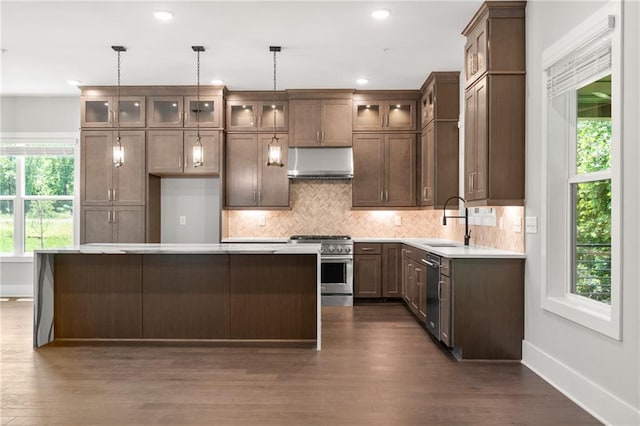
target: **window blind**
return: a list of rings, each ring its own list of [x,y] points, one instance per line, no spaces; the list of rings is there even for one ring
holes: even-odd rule
[[[547,75],[547,101],[566,92],[576,90],[591,82],[603,77],[611,72],[612,59],[611,55],[612,47],[612,34],[614,26],[614,17],[610,16],[606,23],[595,29],[592,37],[585,43],[546,69]]]
[[[0,155],[7,156],[73,156],[76,143],[74,139],[53,139],[49,140],[35,139],[26,139],[13,138],[9,139],[4,139],[0,140]]]

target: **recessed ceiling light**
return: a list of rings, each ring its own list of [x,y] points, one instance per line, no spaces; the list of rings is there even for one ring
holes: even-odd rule
[[[388,18],[390,15],[390,11],[387,9],[377,9],[371,13],[371,15],[374,19],[381,20]]]
[[[68,84],[73,86],[77,86],[81,85],[82,82],[79,80],[68,80],[67,82]]]
[[[368,83],[369,82],[368,79],[364,78],[360,78],[356,80],[357,84],[362,85],[364,85]]]
[[[173,13],[172,13],[168,11],[164,11],[158,10],[160,11],[154,11],[153,13],[155,18],[161,21],[168,21],[172,19],[173,19]]]
[[[212,79],[214,80],[211,80],[211,84],[216,85],[224,85],[224,84],[223,80],[216,79]]]

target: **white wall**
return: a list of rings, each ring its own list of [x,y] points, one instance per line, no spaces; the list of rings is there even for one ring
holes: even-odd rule
[[[78,97],[0,97],[0,132],[7,133],[16,133],[20,132],[33,133],[66,133],[79,132],[80,124],[80,102]],[[30,257],[20,259],[0,258],[0,296],[31,296],[33,292],[33,263]]]
[[[640,114],[638,103],[640,92],[638,83],[640,47],[640,4],[636,0],[623,2],[624,39],[623,116],[623,247],[622,266],[623,292],[622,342],[612,339],[542,309],[541,302],[541,291],[544,284],[541,271],[543,251],[541,234],[527,234],[526,249],[527,254],[525,312],[525,335],[523,362],[601,420],[613,424],[640,424],[640,322],[638,313],[640,309],[639,272],[639,238],[638,214],[640,194],[639,152],[638,145]],[[526,216],[538,216],[541,223],[559,218],[544,216],[541,187],[542,139],[541,129],[542,75],[541,59],[543,51],[576,25],[600,8],[605,3],[592,1],[552,2],[536,0],[527,3],[527,151]]]
[[[162,178],[161,183],[161,243],[220,243],[220,178],[178,178]],[[185,223],[180,225],[180,217],[184,217]]]

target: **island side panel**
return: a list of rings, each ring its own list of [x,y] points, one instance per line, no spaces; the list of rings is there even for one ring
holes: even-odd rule
[[[55,282],[54,297],[54,320],[55,338],[142,338],[142,255],[74,254],[56,254],[54,264],[54,278]]]
[[[44,345],[53,341],[54,337],[54,330],[53,326],[54,314],[54,278],[53,274],[54,254],[46,253],[35,253],[34,284],[34,302],[33,343],[34,347],[39,347]]]
[[[229,256],[220,254],[158,254],[156,255],[143,255],[143,337],[157,339],[229,339]]]
[[[318,337],[316,331],[317,317],[317,254],[300,254],[248,255],[230,255],[230,337],[236,339],[275,339],[314,340]]]

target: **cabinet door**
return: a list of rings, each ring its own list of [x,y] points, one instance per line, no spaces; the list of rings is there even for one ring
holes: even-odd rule
[[[476,94],[474,88],[470,88],[465,93],[465,124],[464,129],[465,135],[464,142],[464,149],[465,153],[464,158],[465,165],[464,174],[465,179],[464,184],[464,197],[467,201],[475,199],[475,193],[472,181],[477,171],[476,160],[477,162],[477,142],[476,137],[477,131],[477,107]]]
[[[113,208],[112,216],[113,236],[113,242],[118,243],[145,243],[145,210],[143,206],[118,206]]]
[[[401,285],[402,287],[402,244],[383,244],[382,249],[382,297],[401,297],[402,293]]]
[[[266,164],[268,156],[268,146],[272,139],[272,135],[263,135],[261,138],[261,154],[259,162],[256,166],[259,172],[258,181],[260,184],[258,190],[258,202],[260,206],[267,207],[289,207],[289,181],[286,167],[268,166]],[[282,161],[286,166],[288,157],[288,135],[278,135],[281,151]]]
[[[174,96],[162,97],[154,96],[148,98],[147,113],[147,123],[149,127],[183,127],[183,100],[182,96]]]
[[[385,101],[386,118],[384,127],[388,130],[415,130],[416,101],[411,101],[404,100],[400,101]]]
[[[474,96],[475,129],[474,136],[475,171],[470,180],[472,191],[471,200],[477,200],[486,199],[488,195],[487,191],[489,166],[488,161],[489,148],[488,143],[488,89],[487,78],[485,77],[473,86]]]
[[[183,171],[183,164],[184,160],[183,153],[183,130],[157,130],[155,131],[148,131],[148,139],[147,162],[148,173],[161,175],[166,174],[181,174]]]
[[[203,166],[195,167],[193,163],[193,148],[196,143],[197,135],[197,131],[184,131],[184,156],[185,160],[184,167],[184,173],[192,175],[219,175],[220,167],[220,131],[205,130],[200,132],[201,141],[203,148]]]
[[[434,183],[435,169],[434,132],[435,126],[433,122],[430,122],[422,132],[421,137],[420,162],[421,171],[420,188],[420,206],[432,206],[434,203]]]
[[[89,206],[83,206],[81,209],[81,231],[80,240],[81,244],[96,243],[110,243],[114,242],[112,232],[112,211],[111,207]]]
[[[83,97],[81,99],[81,127],[92,127],[96,128],[115,127],[113,112],[114,109],[112,104],[113,98],[109,96]]]
[[[258,111],[257,102],[250,101],[230,100],[227,103],[227,131],[255,131],[258,127]]]
[[[119,121],[120,127],[130,128],[141,127],[145,127],[145,96],[122,96],[118,105]],[[115,104],[115,97],[114,102]]]
[[[114,168],[113,161],[113,132],[109,131],[83,131],[81,138],[81,198],[82,204],[89,205],[111,205],[113,183],[112,185],[113,172]]]
[[[383,101],[367,100],[358,100],[353,102],[353,131],[381,130],[383,123]]]
[[[408,257],[404,255],[405,250],[403,249],[402,263],[401,268],[402,266],[402,276],[401,280],[402,284],[402,292],[401,292],[403,300],[408,304],[409,297],[408,288],[408,283],[409,277],[408,273],[409,267],[409,262],[410,262]]]
[[[441,288],[440,319],[440,327],[441,331],[440,340],[449,347],[453,346],[453,342],[451,334],[451,282],[449,277],[441,275]]]
[[[384,136],[380,134],[355,134],[353,139],[354,175],[352,182],[352,204],[354,207],[371,206],[382,206],[384,197],[384,166],[385,162],[384,155],[385,151],[384,146]]]
[[[416,206],[416,193],[415,189],[416,183],[416,158],[415,135],[411,134],[400,134],[398,135],[387,135],[385,143],[385,185],[384,204],[387,206],[399,207],[412,206]]]
[[[270,102],[265,101],[263,102],[259,102],[257,107],[258,121],[258,131],[273,131],[274,125],[274,117],[275,119],[275,127],[277,132],[288,132],[288,102],[284,101]]]
[[[322,101],[321,137],[321,144],[324,146],[352,146],[352,103],[351,99],[338,99],[336,100],[326,100]]]
[[[427,297],[426,293],[427,289],[426,274],[427,273],[426,269],[427,268],[420,264],[417,264],[416,271],[416,290],[415,294],[417,299],[414,305],[416,307],[418,316],[421,320],[426,321],[427,303]]]
[[[487,16],[480,19],[473,30],[469,33],[465,47],[465,77],[466,87],[470,86],[473,82],[487,70]]]
[[[354,275],[355,279],[354,286],[354,297],[371,297],[369,298],[381,297],[382,267],[382,260],[380,255],[356,255],[354,259],[355,267]]]
[[[424,128],[430,121],[434,119],[435,84],[431,83],[426,89],[421,99],[421,127]]]
[[[197,127],[198,125],[201,127],[221,127],[222,107],[222,96],[201,95],[199,104],[196,96],[184,96],[184,103],[185,113],[184,118],[184,127]]]
[[[322,105],[321,101],[315,100],[293,100],[289,102],[290,108],[290,127],[289,131],[290,141],[290,146],[294,147],[305,146],[320,146],[321,120]]]
[[[458,125],[457,121],[445,121],[437,120],[432,123],[434,130],[433,142],[434,146],[433,150],[434,156],[432,173],[435,177],[433,183],[432,204],[435,209],[441,209],[448,198],[453,195],[457,195],[459,191],[459,140]],[[456,208],[457,203],[453,203],[451,208]]]
[[[258,157],[257,140],[258,136],[254,134],[228,134],[226,142],[226,148],[225,159],[226,163],[225,172],[225,205],[229,207],[244,207],[257,205],[257,171]]]
[[[112,199],[114,205],[141,205],[145,204],[146,193],[145,150],[145,131],[125,131],[121,133],[121,142],[124,152],[124,161],[121,167],[114,168]],[[91,173],[95,173],[92,169]]]

